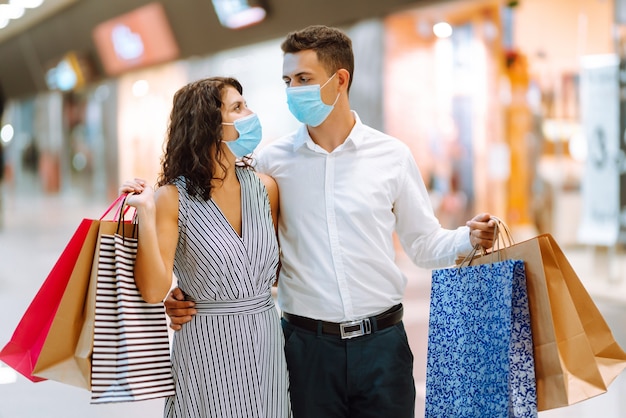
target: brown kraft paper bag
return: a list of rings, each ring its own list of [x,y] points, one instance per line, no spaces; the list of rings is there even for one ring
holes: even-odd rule
[[[33,375],[89,390],[91,389],[91,357],[93,349],[93,332],[95,317],[95,305],[98,258],[97,248],[102,234],[114,234],[117,228],[118,221],[106,220],[94,220],[80,254],[79,259],[73,272],[42,348],[41,353],[34,368]],[[112,209],[113,204],[104,216]]]
[[[40,377],[87,389],[89,388],[89,376],[81,373],[80,362],[75,356],[75,352],[79,339],[84,321],[86,295],[89,285],[92,266],[100,222],[93,221],[77,262],[64,293],[48,334],[42,348],[41,352],[32,374]]]
[[[495,259],[517,259],[525,262],[534,352],[538,410],[543,411],[573,404],[604,393],[612,382],[626,367],[626,354],[615,340],[612,332],[559,246],[550,234],[543,234],[531,239],[496,250],[488,254],[472,259],[473,264],[491,263]]]

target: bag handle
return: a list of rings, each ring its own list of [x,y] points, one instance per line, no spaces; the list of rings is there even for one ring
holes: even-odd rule
[[[130,192],[132,193],[126,193],[119,196],[121,197],[117,198],[122,200],[115,214],[114,219],[119,219],[120,217],[124,218],[131,206],[125,204],[128,197],[134,193],[135,192]],[[121,214],[122,210],[123,208],[123,214],[122,212]]]
[[[117,207],[117,210],[115,214],[115,219],[117,219],[118,214],[121,209],[123,205],[122,201],[123,202],[125,198],[125,194],[121,194],[123,195],[118,196],[114,202],[109,206],[99,219],[100,221],[104,219],[113,209],[113,208]]]
[[[125,214],[133,207],[127,204],[127,199],[135,193],[131,192],[122,195],[122,201],[116,213],[116,218],[118,223],[116,233],[120,235],[120,228],[122,231],[122,236],[125,237],[124,230]],[[135,210],[132,217],[130,222],[133,226],[132,233],[132,237],[136,239],[138,232],[137,212]]]
[[[497,228],[496,229],[498,242],[498,246],[497,250],[510,246],[514,245],[515,241],[512,234],[510,229],[506,223],[496,216],[492,216],[489,220],[495,220]],[[500,243],[504,244],[501,248],[500,245],[499,247]],[[494,242],[495,240],[495,234],[494,236]]]
[[[496,216],[491,216],[489,220],[495,221],[493,241],[494,243],[490,252],[488,252],[478,244],[474,246],[471,252],[467,255],[465,257],[458,266],[459,268],[465,266],[466,261],[468,266],[470,266],[472,261],[476,258],[479,249],[481,256],[491,255],[492,257],[496,252],[498,256],[498,262],[501,261],[502,256],[500,250],[515,244],[510,228],[506,224],[506,223]]]

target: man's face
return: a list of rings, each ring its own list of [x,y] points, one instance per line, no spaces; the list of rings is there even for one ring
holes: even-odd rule
[[[288,53],[284,55],[283,64],[283,79],[287,87],[295,87],[313,85],[324,85],[330,78],[325,69],[318,60],[316,52],[312,50],[306,50],[295,53]],[[321,91],[322,100],[326,103],[334,103],[337,93],[335,89],[331,88],[326,88]]]
[[[283,64],[283,79],[287,87],[293,87],[318,84],[322,85],[327,81],[329,77],[317,58],[317,54],[312,50],[307,50],[296,53],[288,53],[284,55]]]

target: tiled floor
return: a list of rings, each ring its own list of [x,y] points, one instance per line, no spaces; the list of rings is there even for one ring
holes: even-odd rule
[[[12,196],[5,191],[3,209],[4,221],[0,230],[0,313],[3,319],[0,323],[0,347],[6,344],[23,313],[78,224],[83,217],[99,217],[106,207],[108,202],[89,201],[74,197]],[[6,367],[0,367],[0,418],[62,417],[66,418],[81,417],[159,417],[162,413],[162,400],[110,405],[89,405],[89,392],[54,382],[32,383]],[[597,303],[621,345],[626,348],[626,286],[624,278],[626,270],[626,256],[621,254],[609,263],[608,255],[583,248],[566,249],[567,255]],[[405,324],[415,356],[415,376],[418,393],[416,416],[421,417],[424,413],[426,343],[429,299],[429,272],[416,268],[401,257],[399,263],[409,278],[405,303],[406,309]],[[608,393],[576,405],[540,413],[541,418],[611,418],[626,417],[626,379],[623,374],[611,386]],[[3,379],[17,379],[12,383],[2,383]]]

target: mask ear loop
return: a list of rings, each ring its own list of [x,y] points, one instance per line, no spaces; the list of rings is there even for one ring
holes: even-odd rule
[[[337,73],[336,71],[322,86],[321,84],[320,90],[326,86],[335,76]]]
[[[335,72],[320,88],[320,101],[321,99],[321,89],[325,87],[337,74],[337,72]],[[339,92],[336,97],[334,101],[330,106],[334,107],[336,104],[341,94],[341,92]],[[322,101],[323,103],[323,100]]]

